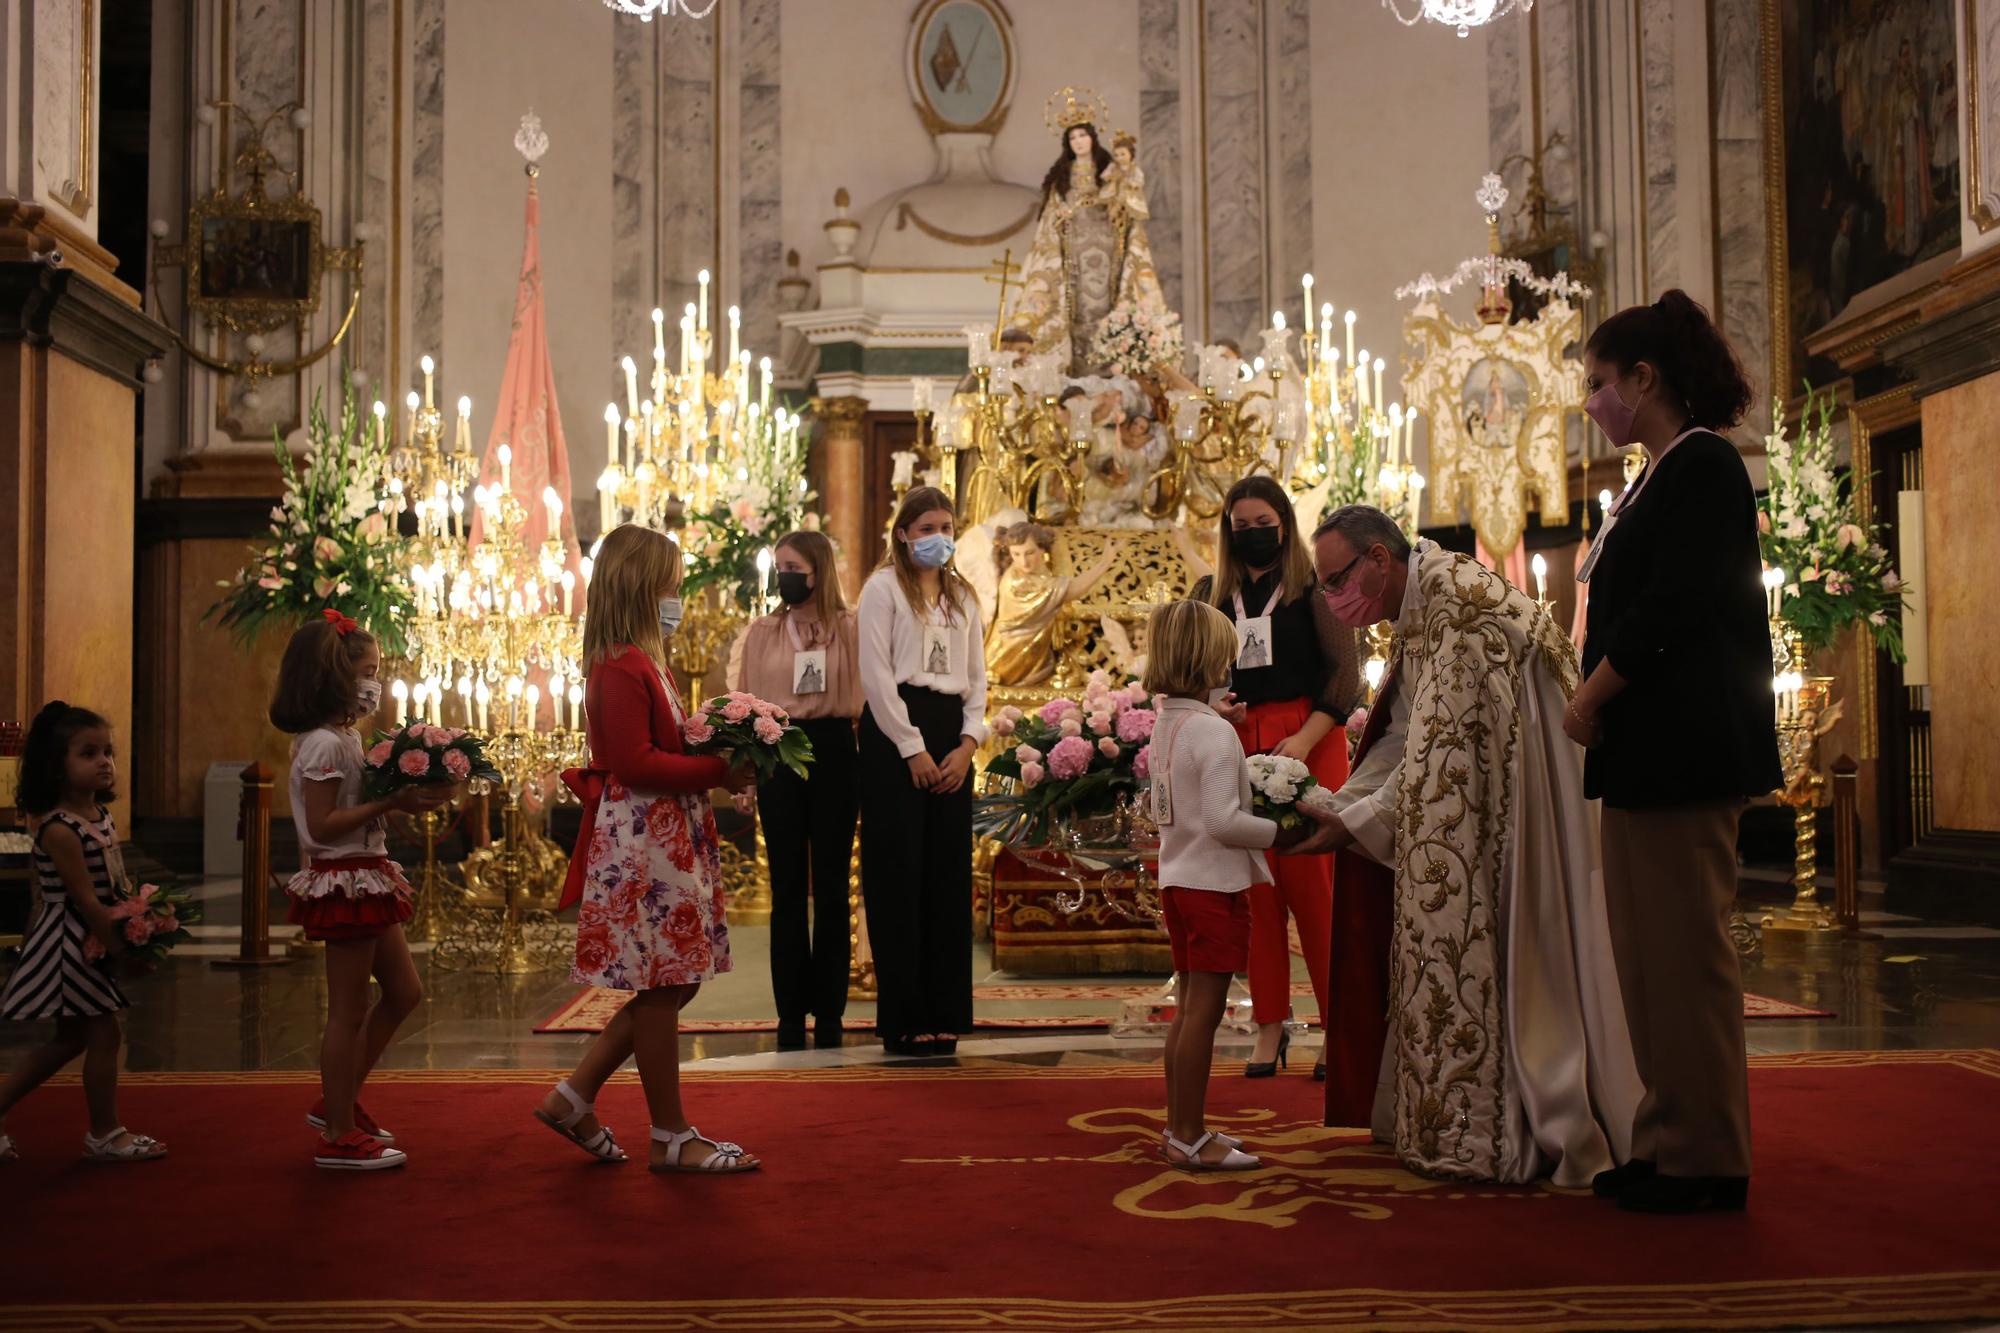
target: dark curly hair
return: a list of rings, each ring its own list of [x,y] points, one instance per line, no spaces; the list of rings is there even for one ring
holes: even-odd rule
[[[97,712],[56,699],[45,706],[32,721],[23,746],[17,780],[16,809],[38,816],[55,809],[62,801],[68,751],[76,735],[87,730],[111,728],[108,720]],[[96,793],[100,804],[115,801],[115,791],[107,789]]]
[[[297,630],[286,646],[269,710],[270,721],[279,730],[297,736],[361,713],[358,686],[360,662],[377,642],[367,631],[350,627],[344,635],[335,624],[317,618]]]
[[[1750,406],[1752,392],[1736,355],[1705,309],[1680,289],[1671,289],[1650,305],[1629,307],[1605,319],[1590,336],[1584,350],[1600,361],[1616,366],[1620,374],[1629,373],[1640,361],[1652,365],[1670,391],[1682,401],[1695,425],[1714,431],[1736,426]]]
[[[1084,123],[1063,131],[1059,156],[1046,175],[1042,187],[1045,202],[1051,191],[1067,200],[1071,182],[1071,165],[1077,157],[1069,142],[1069,135],[1074,129],[1081,128],[1090,134],[1092,147],[1093,179],[1101,185],[1104,171],[1113,163],[1112,155],[1103,145],[1094,124]]]

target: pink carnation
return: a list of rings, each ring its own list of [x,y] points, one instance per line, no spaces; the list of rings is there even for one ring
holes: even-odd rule
[[[1065,716],[1061,721],[1058,727],[1060,735],[1065,738],[1080,738],[1082,727],[1080,720],[1075,716]]]
[[[1071,735],[1057,742],[1049,754],[1049,770],[1057,779],[1072,779],[1081,776],[1089,767],[1092,756],[1092,745],[1077,735]]]
[[[1042,752],[1033,746],[1022,744],[1015,749],[1015,757],[1023,764],[1038,763],[1043,757]]]
[[[753,727],[754,734],[759,741],[768,745],[777,745],[784,733],[784,728],[772,718],[768,716],[759,716]]]
[[[1148,740],[1153,733],[1157,716],[1148,708],[1131,708],[1120,714],[1117,721],[1117,735],[1120,740],[1130,743]]]
[[[397,765],[403,773],[412,777],[421,777],[429,773],[431,766],[430,756],[423,750],[412,749],[404,752],[397,761]]]
[[[1018,723],[1024,715],[1020,708],[1011,704],[1003,707],[1000,711],[1000,717],[1010,722]]]
[[[1368,710],[1364,707],[1357,707],[1352,713],[1346,723],[1346,729],[1351,735],[1358,736],[1365,731],[1369,717]]]
[[[1016,729],[1016,723],[1003,715],[995,720],[991,728],[997,735],[1004,736],[1012,735]]]
[[[379,742],[369,750],[366,757],[369,765],[379,767],[388,763],[393,753],[394,743],[393,739],[386,739]]]
[[[1143,780],[1150,778],[1150,743],[1139,749],[1134,757],[1133,764],[1134,777]]]
[[[730,722],[738,722],[743,720],[751,714],[752,710],[751,706],[742,700],[732,698],[726,703],[721,711],[724,719]]]
[[[1096,749],[1107,759],[1116,760],[1120,752],[1118,742],[1110,736],[1099,738]]]
[[[1024,762],[1021,767],[1021,780],[1024,788],[1032,789],[1040,784],[1046,776],[1046,772],[1042,765],[1032,762]]]
[[[715,729],[700,718],[688,720],[682,727],[683,738],[691,745],[701,746],[713,739]]]
[[[444,767],[455,781],[464,781],[470,776],[471,762],[463,752],[455,749],[446,752],[443,758]]]
[[[123,935],[127,942],[133,945],[142,945],[150,939],[152,932],[150,925],[144,915],[135,915],[126,920],[123,927]]]
[[[1046,724],[1053,726],[1060,724],[1067,716],[1082,711],[1074,701],[1064,698],[1058,698],[1044,705],[1039,711],[1039,715]]]
[[[1149,704],[1149,697],[1142,683],[1134,680],[1127,689],[1131,706],[1143,708]]]
[[[1088,720],[1089,728],[1093,734],[1101,737],[1110,735],[1113,724],[1113,714],[1101,711],[1091,714]]]

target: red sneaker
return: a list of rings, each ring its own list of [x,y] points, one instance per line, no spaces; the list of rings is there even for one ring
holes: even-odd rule
[[[354,1108],[354,1124],[356,1129],[369,1135],[384,1144],[392,1144],[396,1141],[394,1135],[377,1124],[361,1104],[357,1101]],[[323,1131],[328,1127],[324,1114],[324,1098],[315,1101],[305,1120],[311,1128]]]
[[[335,1140],[320,1139],[314,1147],[314,1165],[327,1169],[367,1171],[402,1167],[407,1161],[406,1154],[359,1130],[352,1130]]]

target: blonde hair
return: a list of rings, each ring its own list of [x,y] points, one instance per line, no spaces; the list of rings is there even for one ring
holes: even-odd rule
[[[1270,506],[1278,516],[1284,534],[1278,561],[1282,584],[1281,604],[1289,604],[1312,588],[1317,579],[1311,556],[1299,531],[1293,504],[1283,485],[1270,476],[1255,473],[1240,480],[1231,487],[1220,510],[1216,571],[1210,585],[1210,600],[1217,608],[1229,605],[1247,578],[1248,572],[1239,564],[1231,550],[1232,510],[1241,500],[1256,499]]]
[[[812,606],[820,621],[830,629],[838,615],[846,609],[846,600],[835,561],[834,549],[830,539],[819,531],[798,530],[787,533],[774,544],[774,551],[788,548],[797,552],[811,567],[813,579]],[[779,615],[788,615],[793,608],[787,605],[780,609]]]
[[[1230,620],[1210,603],[1184,598],[1154,609],[1147,622],[1148,655],[1143,687],[1148,693],[1187,698],[1204,698],[1208,692],[1225,682],[1238,651],[1237,633]]]
[[[893,568],[898,583],[912,612],[921,619],[929,614],[920,581],[920,573],[907,543],[896,536],[924,515],[936,511],[955,512],[951,499],[938,487],[922,486],[908,491],[895,513],[884,553],[878,568]],[[942,595],[954,619],[961,615],[974,595],[972,587],[948,560],[938,571]]]
[[[658,599],[677,593],[684,573],[680,547],[663,532],[628,522],[615,528],[602,540],[588,586],[583,637],[584,669],[588,671],[615,657],[628,645],[639,649],[664,670],[665,646],[658,619]]]

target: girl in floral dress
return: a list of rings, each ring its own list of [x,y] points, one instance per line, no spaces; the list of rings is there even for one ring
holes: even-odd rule
[[[683,1113],[678,1076],[680,1011],[707,980],[731,968],[717,833],[707,792],[716,787],[749,788],[755,771],[732,768],[717,756],[686,754],[681,738],[686,713],[665,663],[665,643],[680,623],[681,550],[670,538],[655,530],[627,523],[604,537],[590,580],[584,634],[590,768],[563,774],[585,806],[562,906],[581,900],[573,978],[583,984],[637,992],[594,1041],[573,1073],[550,1092],[535,1117],[603,1162],[623,1162],[627,1156],[593,1113],[594,1098],[605,1080],[630,1057],[635,1057],[651,1117],[651,1168],[656,1171],[741,1172],[760,1164],[738,1145],[702,1137]]]
[[[357,723],[375,713],[381,698],[379,647],[372,636],[335,610],[295,632],[285,651],[268,714],[274,726],[294,736],[289,787],[292,815],[305,865],[288,883],[289,920],[300,926],[307,939],[324,942],[328,1013],[321,1048],[321,1098],[306,1115],[308,1125],[319,1130],[312,1149],[316,1166],[339,1170],[381,1170],[404,1166],[407,1156],[358,1101],[359,1088],[423,993],[400,923],[412,916],[411,891],[398,864],[387,856],[387,816],[392,809],[417,814],[448,801],[449,788],[411,788],[384,799],[362,800],[364,753]],[[370,977],[381,986],[371,1004]]]

